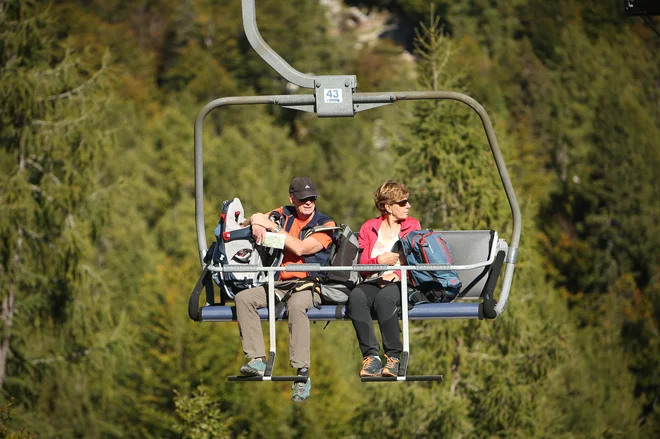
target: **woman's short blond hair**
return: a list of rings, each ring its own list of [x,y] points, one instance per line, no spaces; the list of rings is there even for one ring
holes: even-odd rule
[[[409,191],[406,185],[397,182],[393,180],[388,180],[379,187],[375,193],[374,202],[379,211],[383,214],[387,213],[386,205],[395,203],[408,198]]]

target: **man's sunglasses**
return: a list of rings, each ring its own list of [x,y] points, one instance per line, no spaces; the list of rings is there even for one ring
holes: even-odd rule
[[[308,197],[299,199],[300,202],[305,203],[309,201],[315,203],[318,197],[316,196],[310,196],[312,197]]]
[[[409,200],[407,199],[405,199],[400,201],[392,203],[393,204],[395,204],[401,207],[405,207],[408,204]]]

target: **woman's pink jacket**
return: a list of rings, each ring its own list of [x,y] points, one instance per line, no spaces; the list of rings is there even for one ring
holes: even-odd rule
[[[362,253],[360,257],[360,264],[377,264],[377,258],[371,258],[371,252],[378,238],[378,231],[385,217],[381,216],[367,221],[361,226],[358,238],[359,246],[362,250]],[[418,220],[412,217],[408,217],[401,222],[401,229],[399,235],[401,239],[410,232],[421,229],[421,226]],[[366,278],[373,274],[370,272],[365,272],[361,274]]]

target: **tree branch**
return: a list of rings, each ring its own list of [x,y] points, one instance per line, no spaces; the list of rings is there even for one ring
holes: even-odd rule
[[[63,93],[57,95],[53,95],[36,99],[41,102],[41,101],[50,100],[52,101],[60,99],[64,99],[72,97],[75,95],[80,93],[91,84],[94,80],[100,76],[100,75],[106,68],[105,64],[102,64],[101,68],[94,73],[89,79],[77,87],[73,89]]]
[[[33,191],[33,192],[37,192],[44,196],[47,200],[51,202],[55,201],[53,197],[48,194],[41,188],[35,185],[31,184],[30,187]]]
[[[53,122],[41,120],[33,120],[32,123],[33,125],[42,126],[55,127],[64,126],[77,123],[82,121],[88,118],[87,114],[79,117],[80,118],[59,121],[57,122]]]
[[[0,389],[3,386],[6,375],[6,370],[8,355],[10,348],[10,342],[12,334],[13,318],[15,314],[15,304],[16,294],[15,296],[16,283],[13,279],[9,279],[9,293],[3,300],[0,314],[0,318],[4,324],[3,337],[0,343]],[[18,236],[16,248],[13,253],[12,258],[16,267],[20,267],[21,260],[20,255],[23,243],[23,229],[19,227],[17,233]]]

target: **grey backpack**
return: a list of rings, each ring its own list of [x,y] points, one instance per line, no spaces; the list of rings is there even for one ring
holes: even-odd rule
[[[237,197],[229,200],[224,201],[219,222],[214,231],[217,240],[209,249],[207,256],[215,266],[280,266],[282,259],[283,251],[255,245],[250,226],[242,227],[245,220],[243,205]],[[243,290],[263,285],[267,279],[267,272],[213,272],[212,277],[221,290],[222,295],[233,301],[235,295]]]
[[[310,229],[306,236],[319,232],[324,232],[333,231],[333,239],[329,249],[330,253],[327,266],[351,266],[357,264],[359,260],[360,252],[358,241],[348,225],[341,224],[337,226],[318,226]],[[323,271],[321,270],[317,279],[318,283],[316,290],[322,298],[323,303],[330,304],[345,304],[351,291],[360,281],[360,276],[358,272],[354,271]]]

